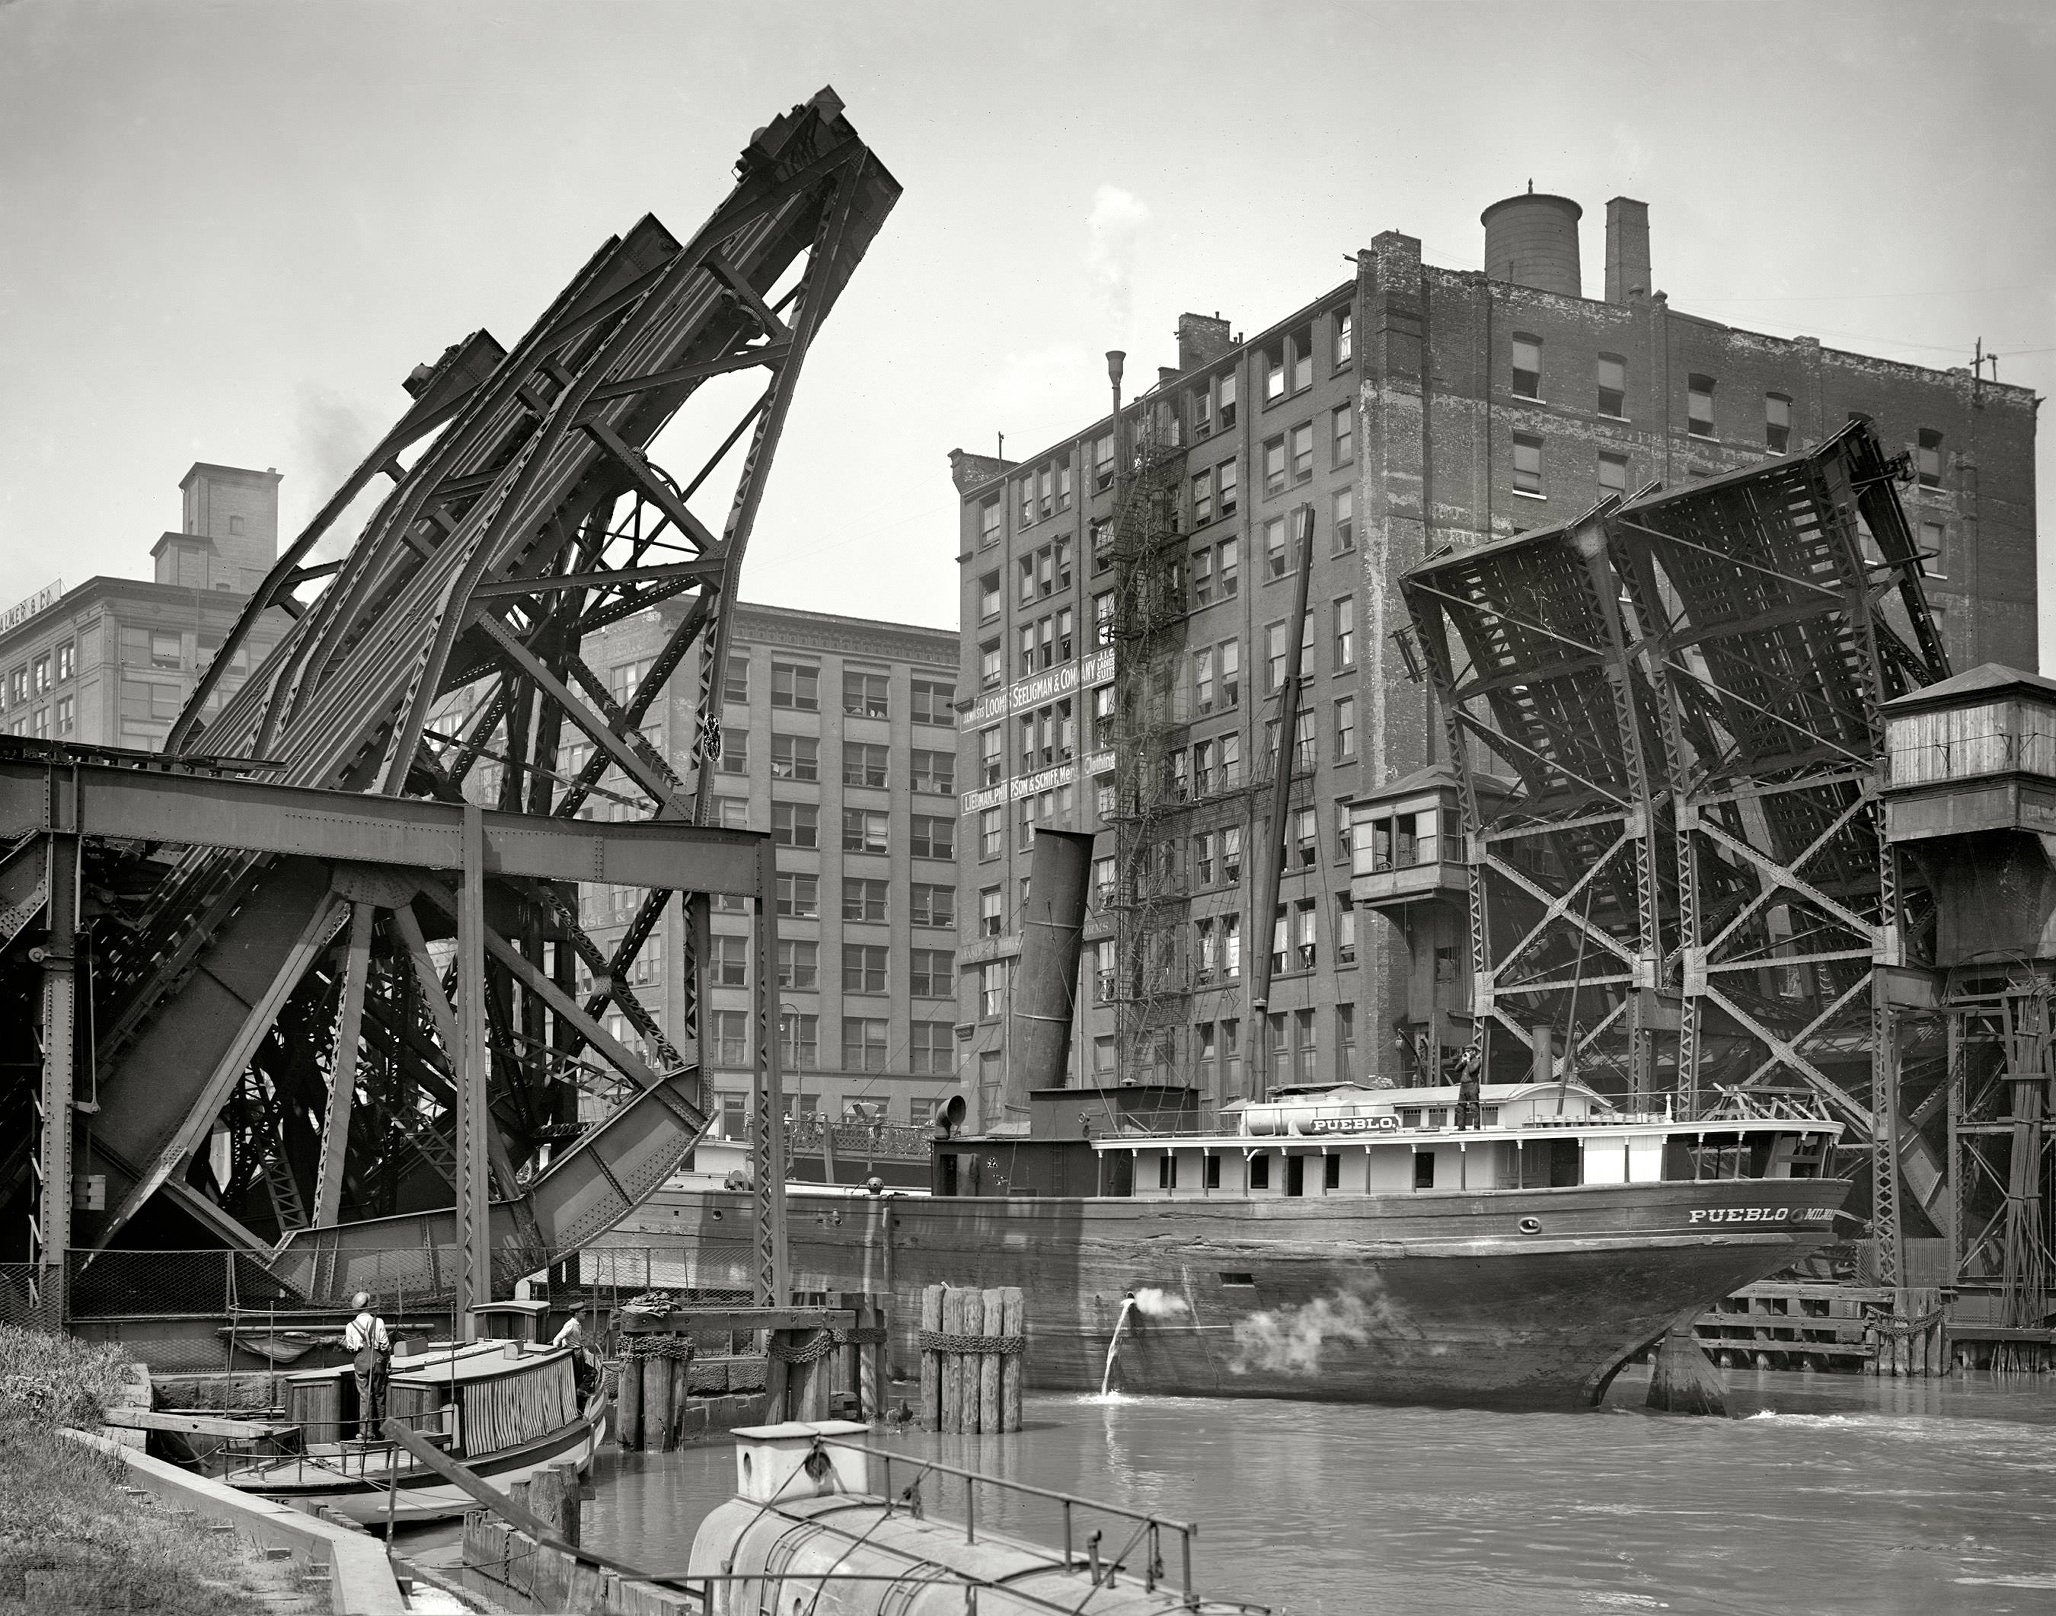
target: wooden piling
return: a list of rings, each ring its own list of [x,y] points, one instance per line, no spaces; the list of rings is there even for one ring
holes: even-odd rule
[[[643,1447],[643,1359],[632,1350],[635,1343],[631,1340],[624,1344],[624,1353],[619,1361],[616,1384],[616,1439],[619,1446],[626,1451]]]
[[[675,1355],[668,1360],[671,1377],[671,1404],[673,1435],[672,1446],[678,1446],[690,1398],[689,1381],[693,1353],[691,1336],[674,1337]]]
[[[673,1401],[673,1381],[669,1356],[654,1356],[646,1361],[644,1377],[644,1412],[645,1446],[656,1451],[669,1451],[675,1447],[676,1425]]]
[[[961,1355],[943,1351],[940,1356],[941,1400],[942,1419],[939,1429],[950,1435],[962,1430],[961,1402],[962,1390]],[[942,1300],[942,1331],[947,1335],[960,1334],[962,1314],[962,1291],[947,1289]]]
[[[1005,1355],[998,1351],[988,1351],[979,1355],[980,1409],[980,1426],[984,1432],[997,1433],[1011,1429],[1004,1423],[1002,1404],[1002,1367]],[[990,1339],[1004,1336],[1004,1294],[998,1287],[982,1291],[981,1333]]]
[[[780,1354],[780,1349],[792,1340],[791,1332],[770,1331],[765,1333],[766,1367],[766,1421],[776,1423],[792,1418],[790,1395],[790,1365]]]
[[[558,1536],[567,1544],[577,1548],[581,1542],[582,1506],[582,1484],[576,1461],[562,1460],[549,1467],[550,1471],[561,1479],[561,1490],[558,1502]]]
[[[859,1406],[858,1418],[875,1421],[884,1417],[887,1380],[885,1370],[885,1309],[877,1303],[868,1301],[860,1309],[858,1315],[860,1327],[868,1333],[876,1332],[882,1338],[862,1343],[857,1349],[857,1390]]]
[[[919,1423],[923,1429],[941,1431],[941,1356],[934,1348],[924,1346],[920,1352],[920,1396]],[[927,1337],[941,1333],[945,1286],[932,1284],[923,1288],[919,1328]]]
[[[999,1428],[1007,1433],[1022,1429],[1022,1397],[1025,1366],[1025,1351],[1017,1349],[1003,1356],[1001,1367],[1001,1419]],[[1002,1290],[1002,1323],[999,1333],[1010,1340],[1025,1345],[1025,1305],[1023,1289],[1005,1286]]]

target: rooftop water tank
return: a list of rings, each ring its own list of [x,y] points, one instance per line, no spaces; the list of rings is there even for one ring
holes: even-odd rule
[[[1485,271],[1493,279],[1570,296],[1582,296],[1578,226],[1583,209],[1571,198],[1530,191],[1491,204],[1480,216],[1486,232]]]

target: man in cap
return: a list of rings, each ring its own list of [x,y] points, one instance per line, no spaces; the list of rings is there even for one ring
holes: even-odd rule
[[[344,1330],[344,1347],[351,1354],[359,1409],[359,1434],[362,1441],[378,1438],[384,1413],[385,1392],[392,1347],[385,1320],[371,1311],[371,1295],[360,1291],[353,1296],[352,1305],[357,1311]]]

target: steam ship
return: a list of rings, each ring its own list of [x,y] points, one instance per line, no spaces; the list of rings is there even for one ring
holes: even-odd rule
[[[1028,1384],[1047,1390],[1095,1391],[1111,1352],[1124,1390],[1170,1395],[1265,1396],[1513,1408],[1568,1408],[1597,1402],[1618,1370],[1672,1324],[1827,1242],[1850,1185],[1826,1175],[1840,1124],[1781,1100],[1776,1114],[1683,1121],[1620,1109],[1577,1079],[1484,1085],[1478,1128],[1456,1129],[1456,1088],[1297,1087],[1202,1118],[1188,1087],[1035,1089],[1026,1133],[956,1134],[961,1109],[938,1124],[929,1195],[793,1186],[787,1206],[795,1290],[893,1293],[896,1362],[913,1364],[914,1297],[925,1284],[1022,1286],[1029,1328]],[[751,1216],[746,1192],[662,1190],[622,1239],[682,1240],[719,1250]],[[734,1274],[702,1261],[694,1283],[747,1284],[739,1256]]]

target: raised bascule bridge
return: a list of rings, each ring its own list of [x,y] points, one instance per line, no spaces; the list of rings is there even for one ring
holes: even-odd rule
[[[705,1128],[695,998],[712,894],[753,913],[757,1156],[777,1160],[773,866],[765,836],[707,825],[730,609],[769,470],[810,346],[900,190],[826,90],[757,131],[739,158],[733,191],[689,239],[647,217],[595,254],[510,348],[478,330],[406,379],[412,404],[292,544],[253,596],[157,755],[0,740],[0,1061],[4,1061],[6,1315],[64,1319],[67,1291],[125,1249],[210,1248],[248,1255],[226,1271],[288,1304],[367,1288],[475,1302],[602,1234],[676,1169]],[[586,636],[653,607],[668,634],[632,683],[610,682],[581,655]],[[758,1171],[757,1288],[777,1295],[778,1175]],[[655,705],[678,673],[698,694],[670,756],[646,735]],[[277,645],[236,689],[220,683],[266,614],[290,621]],[[677,905],[686,947],[639,969],[668,905]],[[583,922],[598,896],[629,919],[602,945]],[[384,486],[374,514],[353,538],[336,527],[361,493]],[[671,993],[666,1029],[637,989],[653,977]],[[658,436],[689,456],[675,475],[654,458]],[[150,1272],[132,1263],[122,1284],[147,1291]]]
[[[1874,1284],[1983,1295],[1962,1314],[2020,1328],[2047,1324],[2051,1169],[2039,1122],[2050,1071],[2049,969],[2029,956],[2056,953],[2021,900],[1995,964],[1974,897],[1940,837],[1969,823],[1928,801],[1922,828],[1887,830],[1887,802],[1908,826],[1907,758],[1932,799],[1949,770],[1981,776],[2027,768],[2028,738],[2001,738],[1992,678],[1958,698],[1922,589],[1922,560],[1894,488],[1908,469],[1859,421],[1810,451],[1682,488],[1609,497],[1569,524],[1429,557],[1403,577],[1415,648],[1447,733],[1443,764],[1360,809],[1388,836],[1414,835],[1402,810],[1429,804],[1438,843],[1380,844],[1382,861],[1436,866],[1375,876],[1369,900],[1413,931],[1468,926],[1467,1001],[1446,1038],[1497,1081],[1571,1069],[1633,1108],[1709,1119],[1806,1107],[1844,1125],[1841,1170],[1861,1182],[1855,1209],[1871,1223]],[[2056,728],[2051,691],[2009,687],[2015,726]],[[1983,763],[1948,738],[1988,730]]]

